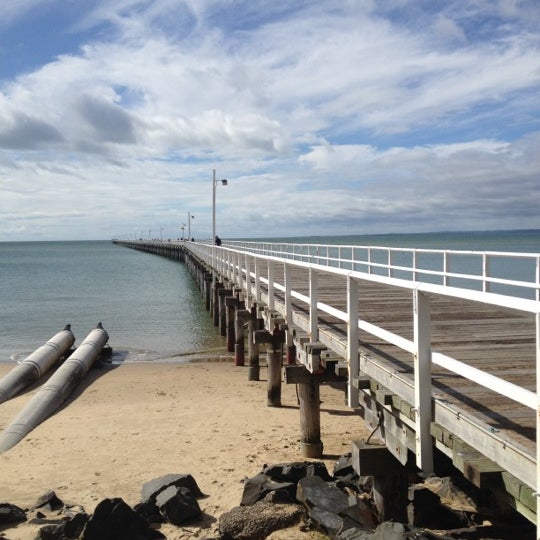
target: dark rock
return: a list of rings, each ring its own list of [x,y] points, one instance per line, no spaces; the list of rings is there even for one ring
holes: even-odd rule
[[[456,477],[430,477],[425,480],[424,485],[439,496],[447,505],[453,508],[460,508],[472,512],[478,512],[478,502],[476,499],[481,490],[474,491],[465,483],[465,479]]]
[[[304,514],[300,506],[287,504],[283,505],[277,505],[261,501],[249,506],[238,506],[227,512],[222,515],[219,520],[219,531],[221,540],[261,540],[269,536],[272,532],[290,527],[298,523],[302,518]]]
[[[74,539],[78,538],[81,534],[89,518],[89,517],[84,511],[74,514],[64,525],[64,533],[66,537],[70,539]]]
[[[376,513],[372,507],[363,500],[354,496],[349,497],[350,506],[339,514],[343,517],[348,517],[351,521],[351,525],[364,529],[375,529],[378,523]]]
[[[57,497],[56,493],[52,490],[48,490],[45,494],[41,496],[33,507],[34,509],[41,508],[49,509],[51,511],[55,511],[61,509],[64,505],[63,501]]]
[[[27,519],[26,513],[20,508],[15,505],[8,503],[0,503],[0,525],[18,523],[26,521]]]
[[[338,488],[333,483],[326,482],[319,477],[314,476],[301,479],[298,483],[296,497],[298,501],[302,503],[308,508],[318,507],[320,509],[329,511],[338,514],[348,509],[351,504],[349,500],[349,496]]]
[[[334,538],[344,527],[344,519],[330,510],[319,507],[314,507],[309,509],[308,514],[319,529]]]
[[[346,487],[355,491],[360,492],[365,490],[360,485],[360,478],[352,466],[352,454],[348,453],[341,456],[335,464],[334,466],[333,475],[334,479],[342,489]]]
[[[64,528],[63,524],[50,524],[44,526],[40,528],[38,532],[35,540],[66,540],[67,537],[64,534]]]
[[[240,505],[245,506],[252,505],[268,496],[272,492],[279,492],[276,497],[281,498],[283,502],[295,503],[296,487],[295,483],[287,482],[278,482],[273,480],[266,475],[261,473],[252,478],[245,480],[242,498]]]
[[[293,462],[271,465],[272,466],[266,465],[263,468],[262,473],[276,481],[281,482],[287,482],[296,483],[301,479],[306,477],[317,476],[326,481],[332,480],[324,463],[322,462]]]
[[[398,522],[388,522],[388,521],[380,524],[376,529],[372,536],[372,540],[407,540],[409,531],[407,527],[403,524]]]
[[[170,486],[165,490],[159,493],[156,499],[156,505],[159,509],[161,513],[167,521],[175,525],[179,525],[193,519],[198,518],[201,514],[201,510],[195,497],[190,489],[183,487]]]
[[[421,485],[410,487],[409,494],[409,499],[411,502],[408,508],[408,518],[409,524],[415,526],[439,529],[455,529],[465,527],[469,525],[469,520],[464,512],[455,511],[443,505],[439,496]]]
[[[203,498],[205,496],[200,490],[194,478],[188,474],[168,474],[147,482],[143,485],[141,490],[142,494],[142,502],[149,502],[153,503],[160,492],[171,486],[182,487],[190,489],[196,498]]]
[[[111,499],[105,499],[98,504],[93,514],[87,522],[82,534],[82,540],[148,540],[156,538],[155,533],[158,532],[150,528],[148,522],[128,505],[120,498],[113,498]]]
[[[351,473],[355,473],[352,463],[352,453],[348,453],[343,455],[335,462],[334,467],[333,474],[334,478],[341,476],[347,476],[351,474]]]
[[[135,505],[134,510],[150,523],[163,523],[165,520],[157,507],[154,502],[142,502]]]

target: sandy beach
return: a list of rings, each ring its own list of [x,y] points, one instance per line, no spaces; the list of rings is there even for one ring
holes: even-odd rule
[[[196,362],[181,364],[135,363],[92,370],[84,382],[59,411],[39,426],[14,448],[0,455],[0,500],[29,509],[46,490],[54,490],[64,502],[82,505],[91,514],[97,503],[107,497],[120,497],[133,506],[140,501],[140,490],[144,482],[168,473],[191,474],[208,497],[200,501],[208,529],[200,531],[196,526],[180,528],[165,524],[160,530],[171,540],[210,537],[221,514],[239,504],[243,488],[242,479],[258,474],[264,464],[304,460],[299,452],[300,419],[294,385],[282,385],[282,408],[271,408],[266,405],[266,368],[261,368],[261,381],[248,381],[248,367],[235,367],[232,362]],[[366,436],[366,429],[361,418],[347,407],[343,390],[324,384],[321,388],[321,435],[324,445],[324,461],[331,472],[336,459],[351,449],[351,440]],[[0,426],[4,429],[36,391],[36,387],[0,405]],[[26,524],[4,531],[10,539],[32,540],[40,526]],[[14,365],[0,363],[0,377]]]

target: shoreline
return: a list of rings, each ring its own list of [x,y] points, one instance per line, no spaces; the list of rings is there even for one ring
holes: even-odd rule
[[[261,366],[261,381],[248,381],[248,366],[236,367],[232,361],[195,359],[184,363],[135,362],[118,365],[105,364],[102,369],[93,369],[60,410],[36,428],[20,443],[0,456],[0,500],[29,509],[45,491],[54,490],[65,503],[82,505],[88,513],[92,513],[97,503],[107,497],[120,497],[131,506],[138,504],[143,483],[168,473],[191,474],[207,497],[201,501],[202,512],[214,519],[240,503],[244,478],[256,475],[264,465],[292,461],[304,461],[299,451],[300,419],[294,385],[282,384],[282,407],[267,407],[266,368]],[[350,451],[352,440],[367,436],[367,430],[361,417],[346,406],[344,390],[328,385],[321,385],[321,438],[324,444],[323,460],[330,472],[339,456]],[[40,386],[41,382],[22,394],[0,405],[0,429],[8,425]],[[173,526],[164,526],[161,530],[170,539],[192,538],[192,533]],[[33,539],[39,526],[23,524],[16,528],[20,540]],[[13,364],[0,362],[0,377],[8,372]]]

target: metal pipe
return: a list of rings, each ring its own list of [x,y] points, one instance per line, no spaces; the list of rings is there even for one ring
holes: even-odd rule
[[[26,405],[0,436],[0,453],[7,451],[16,445],[29,433],[58,409],[81,381],[98,357],[102,349],[110,338],[99,322],[96,329],[92,330],[81,344],[75,351],[57,370]]]
[[[71,330],[71,325],[67,324],[61,332],[59,332],[43,345],[38,348],[14,368],[0,380],[0,403],[6,401],[40,378],[57,363],[60,359],[64,357],[73,345],[75,338]]]

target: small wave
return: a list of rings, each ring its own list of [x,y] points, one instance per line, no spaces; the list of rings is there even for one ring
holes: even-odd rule
[[[190,351],[174,352],[162,352],[139,349],[114,349],[110,359],[110,363],[117,365],[125,363],[158,362],[163,363],[184,363],[209,359],[221,360],[223,358],[230,360],[233,356],[223,347],[216,347],[214,348]]]

